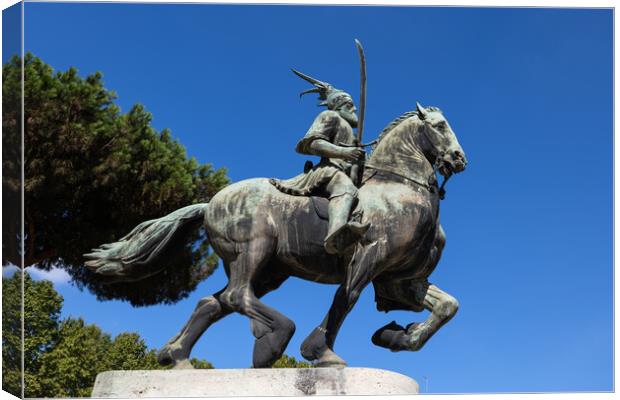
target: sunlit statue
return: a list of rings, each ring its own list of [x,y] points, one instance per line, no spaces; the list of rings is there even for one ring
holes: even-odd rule
[[[318,93],[328,109],[319,115],[297,147],[298,152],[322,156],[321,162],[292,180],[249,179],[232,184],[219,192],[207,203],[190,205],[161,218],[141,223],[118,242],[106,244],[86,255],[86,266],[95,273],[129,281],[152,276],[165,267],[158,262],[165,253],[174,252],[174,244],[180,242],[188,228],[203,222],[211,246],[220,257],[229,280],[224,288],[200,300],[185,326],[159,352],[159,362],[179,368],[191,368],[189,357],[194,344],[211,324],[234,312],[248,316],[254,338],[253,367],[269,367],[283,354],[295,330],[294,322],[259,299],[267,293],[276,289],[291,276],[322,283],[339,285],[330,308],[321,322],[305,339],[301,347],[301,355],[321,367],[345,366],[346,362],[333,351],[336,337],[345,319],[366,287],[372,283],[378,310],[431,311],[426,321],[402,326],[393,321],[378,329],[371,339],[374,344],[395,351],[417,351],[458,311],[456,299],[428,281],[439,261],[445,244],[445,236],[439,220],[439,210],[447,179],[466,168],[465,154],[443,112],[439,108],[416,105],[415,109],[399,116],[379,133],[372,153],[366,159],[361,140],[363,118],[355,115],[356,109],[350,95],[314,78],[296,73],[315,86],[310,92]],[[362,68],[360,111],[362,117],[365,101],[365,61],[359,44]],[[442,186],[438,185],[436,172],[445,177]],[[351,133],[358,124],[357,138]],[[348,175],[349,169],[353,169],[353,180]]]

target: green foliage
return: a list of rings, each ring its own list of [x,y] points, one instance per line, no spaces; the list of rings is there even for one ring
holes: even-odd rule
[[[309,363],[304,361],[297,361],[294,357],[283,354],[272,366],[272,368],[310,368],[314,367]]]
[[[54,289],[51,281],[33,281],[29,274],[24,273],[24,372],[25,394],[28,395],[28,388],[38,387],[39,381],[36,376],[42,365],[41,355],[53,347],[59,337],[60,325],[59,320],[63,299]]]
[[[25,382],[24,393],[26,397],[89,397],[97,374],[109,370],[138,370],[165,369],[157,363],[156,351],[147,347],[143,339],[136,333],[122,333],[113,338],[95,325],[85,323],[82,319],[69,318],[59,321],[63,299],[54,289],[50,281],[33,281],[27,272],[24,277],[24,296],[25,336],[24,348],[25,368],[24,378]],[[9,279],[3,279],[3,390],[20,397],[21,393],[21,275],[18,271]],[[197,368],[214,368],[206,361],[193,358],[190,362]]]
[[[190,361],[191,365],[196,369],[214,369],[213,365],[209,362],[195,358],[191,358]]]
[[[22,378],[21,367],[22,350],[21,339],[21,296],[22,290],[20,273],[16,273],[9,279],[2,279],[2,390],[6,391],[18,397],[21,397],[21,382]]]
[[[3,108],[2,115],[2,206],[3,213],[2,236],[2,264],[6,265],[6,260],[14,260],[13,265],[19,265],[17,257],[19,257],[17,250],[20,246],[20,217],[22,213],[21,202],[21,172],[22,168],[21,157],[21,138],[20,133],[22,128],[21,107],[21,80],[22,70],[20,64],[15,64],[10,68],[3,68],[2,93],[3,91],[2,104]],[[11,257],[7,257],[10,253]]]
[[[46,269],[56,266],[66,269],[79,287],[86,287],[102,299],[118,298],[139,305],[178,301],[194,289],[198,282],[212,273],[218,261],[207,246],[194,246],[195,241],[204,239],[204,232],[187,233],[190,237],[173,261],[166,262],[166,271],[137,284],[107,284],[84,269],[82,254],[103,243],[117,240],[142,221],[160,217],[189,204],[208,201],[215,193],[229,182],[224,169],[215,170],[210,164],[201,165],[193,158],[188,158],[185,149],[166,129],[158,133],[151,125],[151,116],[142,105],[135,105],[124,115],[113,102],[116,94],[104,88],[100,72],[81,78],[74,67],[62,72],[54,72],[51,67],[29,53],[24,57],[25,93],[25,219],[24,223],[25,265]],[[19,131],[21,58],[15,57],[3,67],[3,166],[5,171],[19,172],[19,158],[4,153],[8,144],[19,144]],[[3,261],[19,265],[19,213],[5,211]],[[19,198],[19,174],[8,173],[2,181],[6,199]]]
[[[109,366],[108,370],[140,370],[163,369],[157,362],[157,355],[155,350],[149,350],[144,341],[137,333],[121,333],[113,340],[109,348],[106,356],[106,360]]]
[[[40,357],[52,347],[58,339],[59,327],[59,318],[63,299],[54,289],[50,281],[33,281],[28,273],[23,276],[24,284],[24,340],[23,345],[24,367],[24,380],[26,388],[38,388],[40,383],[37,377],[42,362]],[[17,396],[21,396],[21,357],[22,353],[21,330],[22,323],[21,318],[21,273],[17,272],[9,279],[3,279],[2,284],[3,288],[2,307],[3,319],[2,323],[3,365],[3,389]]]
[[[86,325],[82,319],[67,319],[62,322],[59,331],[59,339],[52,348],[41,356],[41,366],[36,377],[40,384],[38,388],[26,382],[25,389],[26,397],[86,397],[90,396],[97,373],[105,370],[107,366],[106,357],[111,344],[110,336],[102,332],[100,328],[94,325]]]

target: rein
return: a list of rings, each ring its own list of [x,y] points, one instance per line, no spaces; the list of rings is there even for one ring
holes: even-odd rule
[[[426,189],[431,193],[438,193],[440,200],[445,199],[445,185],[449,178],[450,177],[445,178],[439,188],[437,188],[435,173],[441,165],[440,163],[436,163],[432,172],[425,182],[422,178],[415,176],[406,176],[393,171],[377,167],[371,164],[365,164],[365,168],[368,169],[373,170],[368,177],[365,178],[362,183],[365,183],[372,178],[378,175],[383,175],[391,178],[395,177],[404,182],[412,182]]]
[[[444,177],[444,179],[439,189],[438,193],[441,200],[445,199],[446,190],[445,192],[445,186],[447,182],[452,175],[452,173],[446,177]],[[433,174],[434,175],[443,162],[442,163],[438,163],[436,162],[434,167]]]
[[[445,186],[452,174],[448,175],[448,177],[444,177],[443,181],[440,187],[437,190],[437,184],[436,173],[444,164],[444,163],[440,156],[441,152],[440,153],[433,164],[433,171],[426,180],[417,176],[406,176],[393,171],[381,168],[368,163],[364,163],[364,167],[376,171],[368,177],[364,179],[362,183],[364,183],[379,173],[382,175],[386,175],[398,178],[402,181],[411,182],[423,187],[431,193],[438,193],[440,200],[444,200],[446,191],[445,190]],[[435,149],[439,147],[429,136],[427,131],[428,125],[423,131],[424,136]],[[425,125],[427,121],[423,121]],[[378,140],[373,141],[378,143]],[[368,144],[374,144],[372,142]]]

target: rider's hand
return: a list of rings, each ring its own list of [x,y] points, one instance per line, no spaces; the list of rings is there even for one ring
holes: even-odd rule
[[[348,161],[355,162],[361,161],[363,160],[365,156],[365,152],[363,148],[357,147],[346,147],[348,148],[343,148],[343,151],[342,158]]]

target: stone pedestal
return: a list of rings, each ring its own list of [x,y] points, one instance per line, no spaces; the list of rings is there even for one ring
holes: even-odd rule
[[[292,369],[226,369],[192,370],[109,371],[98,374],[91,397],[107,398],[182,397],[266,396],[342,395],[376,395],[417,394],[419,390],[417,382],[407,376],[386,370],[363,368],[322,368]]]

